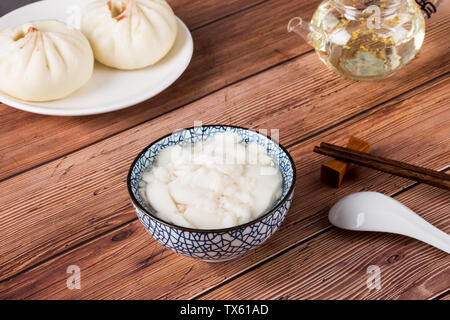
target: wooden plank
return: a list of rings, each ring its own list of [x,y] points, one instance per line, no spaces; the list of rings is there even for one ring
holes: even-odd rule
[[[203,296],[202,299],[428,299],[450,288],[450,256],[444,252],[416,240],[403,236],[391,234],[353,232],[335,228],[331,231],[290,250],[286,253]],[[450,217],[447,212],[450,205],[449,191],[422,185],[405,192],[395,198],[406,205],[436,226],[446,232],[450,232]],[[381,289],[369,289],[366,283],[372,274],[367,272],[368,266],[377,266],[380,271]]]
[[[215,21],[236,13],[266,2],[268,0],[231,0],[225,1],[207,0],[197,1],[175,0],[166,0],[170,5],[177,16],[180,17],[190,30],[198,28],[204,25]]]
[[[374,153],[440,170],[448,165],[449,149],[448,121],[450,109],[442,107],[450,100],[449,80],[444,77],[396,99],[381,107],[354,118],[336,128],[290,148],[290,152],[296,162],[298,182],[291,211],[275,236],[260,248],[237,260],[219,264],[211,264],[182,257],[168,251],[151,239],[137,220],[43,263],[6,281],[0,282],[0,298],[133,298],[142,299],[165,298],[172,299],[192,297],[236,275],[286,249],[293,246],[330,227],[326,217],[327,209],[340,198],[352,192],[370,190],[392,194],[410,185],[411,181],[359,167],[344,183],[342,188],[336,189],[321,185],[319,177],[320,165],[327,159],[311,152],[320,140],[343,145],[350,135],[355,135],[369,141]],[[109,172],[98,171],[101,177],[96,183],[100,197],[97,204],[85,202],[81,193],[76,197],[79,202],[78,211],[70,211],[74,204],[69,204],[54,214],[54,205],[36,209],[44,209],[47,231],[35,227],[43,217],[42,213],[33,221],[21,225],[21,229],[32,230],[32,239],[18,231],[18,225],[10,222],[19,212],[2,217],[3,224],[10,227],[1,231],[2,255],[7,263],[2,264],[2,274],[18,272],[34,256],[58,249],[48,243],[69,243],[71,234],[67,229],[77,229],[62,216],[71,215],[82,228],[71,232],[80,233],[97,227],[102,232],[98,212],[109,217],[101,223],[112,225],[120,216],[129,218],[135,214],[122,191],[125,178],[124,169],[119,169],[118,178],[108,177]],[[73,264],[80,266],[82,273],[83,289],[71,291],[65,288],[67,266]],[[98,203],[111,203],[107,199],[113,197],[100,186],[114,189],[114,198],[121,201],[109,207],[98,208]],[[84,183],[94,183],[90,180],[76,185],[70,184],[73,191],[83,187],[87,193],[89,189]],[[76,171],[63,163],[58,170]],[[82,208],[88,208],[85,216],[81,216]],[[91,161],[88,154],[83,161]],[[91,218],[89,226],[84,222]],[[60,174],[56,174],[53,179],[57,180]],[[107,171],[116,171],[115,166]],[[32,212],[28,219],[35,218]],[[11,234],[21,234],[20,238]],[[112,145],[119,141],[111,141]],[[45,205],[46,198],[41,203]],[[59,234],[57,238],[52,234]]]
[[[6,278],[37,263],[132,219],[134,215],[131,211],[125,184],[127,170],[134,157],[142,148],[153,140],[180,127],[192,126],[195,120],[201,120],[205,123],[225,123],[260,128],[280,128],[282,144],[289,144],[319,132],[342,121],[446,72],[449,65],[448,46],[440,40],[446,31],[441,20],[429,33],[422,55],[394,77],[385,80],[375,87],[372,83],[360,83],[342,79],[324,67],[314,54],[307,55],[213,94],[173,113],[168,114],[72,154],[0,183],[0,218],[4,222],[0,226],[0,240],[4,239],[0,254],[5,258],[0,266],[0,279]]]
[[[0,181],[7,177],[78,149],[186,104],[241,79],[266,69],[311,49],[301,40],[286,31],[287,22],[293,14],[300,12],[310,16],[320,0],[305,1],[273,0],[207,25],[192,32],[195,47],[192,61],[185,73],[168,89],[156,97],[131,108],[106,114],[84,117],[52,117],[37,115],[13,109],[4,105],[0,105],[0,137]],[[186,10],[181,4],[179,10],[183,9],[181,16],[187,16],[196,9],[193,5],[204,7],[213,13],[215,6],[202,5],[200,1],[190,1],[191,5]],[[227,6],[228,1],[221,4],[220,8]]]

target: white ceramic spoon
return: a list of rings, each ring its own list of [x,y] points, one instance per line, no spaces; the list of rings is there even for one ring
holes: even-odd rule
[[[399,234],[411,237],[427,243],[450,254],[450,235],[438,229],[426,221],[407,207],[396,200],[392,198],[376,192],[358,192],[345,197],[340,200],[330,209],[329,216],[329,221],[334,225],[340,228],[358,231],[368,231],[387,232]]]

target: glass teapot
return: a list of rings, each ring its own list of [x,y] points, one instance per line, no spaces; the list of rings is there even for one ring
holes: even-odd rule
[[[416,54],[422,45],[425,33],[425,23],[421,8],[414,0],[325,0],[319,6],[313,16],[310,24],[298,17],[291,19],[288,25],[288,32],[294,32],[304,38],[316,51],[322,61],[340,75],[353,80],[366,81],[378,80],[388,77],[408,63]]]

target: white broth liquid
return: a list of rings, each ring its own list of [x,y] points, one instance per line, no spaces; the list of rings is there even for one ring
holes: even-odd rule
[[[216,135],[205,141],[183,146],[171,146],[162,150],[151,169],[143,174],[143,181],[141,193],[156,211],[157,216],[161,219],[179,226],[200,229],[215,229],[231,227],[247,223],[259,217],[268,211],[281,196],[282,190],[282,176],[276,161],[269,155],[264,147],[255,143],[244,143],[239,135],[235,133],[228,132]]]

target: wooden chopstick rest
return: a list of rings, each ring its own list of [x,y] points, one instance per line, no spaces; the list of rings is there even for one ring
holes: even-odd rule
[[[321,181],[332,186],[336,188],[340,186],[346,173],[354,167],[354,164],[339,160],[330,160],[321,165]],[[348,139],[347,148],[358,151],[368,153],[370,148],[369,143],[363,140],[353,136]]]
[[[407,163],[378,156],[369,153],[365,153],[326,143],[321,143],[319,147],[314,147],[314,152],[324,155],[330,156],[337,159],[391,174],[409,179],[448,190],[450,190],[450,175],[444,172],[436,171],[431,169],[425,168]]]

